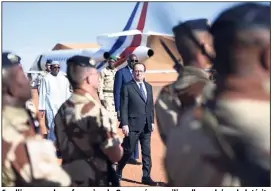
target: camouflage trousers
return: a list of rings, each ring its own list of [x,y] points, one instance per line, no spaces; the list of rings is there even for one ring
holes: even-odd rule
[[[104,98],[105,107],[109,113],[110,113],[112,118],[116,120],[117,118],[117,113],[115,111],[114,99],[113,96],[105,96],[107,95],[104,96],[105,100]]]

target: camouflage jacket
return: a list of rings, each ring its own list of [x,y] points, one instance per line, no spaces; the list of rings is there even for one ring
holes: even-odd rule
[[[187,111],[179,120],[177,128],[172,129],[168,137],[165,161],[165,166],[170,185],[178,187],[183,186],[201,187],[214,186],[249,186],[253,187],[260,186],[269,186],[268,181],[270,178],[270,116],[270,102],[244,99],[238,99],[232,100],[224,99],[214,100],[212,108],[204,107],[198,107]],[[179,144],[183,149],[177,149]]]
[[[98,92],[100,100],[105,100],[105,97],[113,97],[114,80],[116,71],[118,70],[114,69],[111,69],[105,68],[101,71],[100,76],[100,80],[98,90]]]
[[[164,143],[166,143],[167,135],[170,129],[176,127],[179,115],[181,115],[187,110],[199,104],[204,101],[206,97],[210,96],[213,89],[215,85],[208,79],[207,74],[203,71],[194,67],[187,66],[182,68],[183,69],[177,80],[173,83],[166,86],[162,88],[156,101],[155,106],[158,127],[160,132],[161,137]]]
[[[31,127],[32,123],[27,112],[24,108],[18,108],[7,106],[5,106],[3,110],[2,127],[2,165],[2,182],[3,186],[33,186],[37,187],[42,186],[70,186],[70,178],[64,170],[59,166],[58,161],[55,155],[55,149],[52,142],[45,140],[39,135],[35,135],[33,128]]]
[[[88,176],[82,178],[90,178],[96,186],[96,182],[100,181],[103,187],[107,177],[99,177],[102,175],[96,175],[96,171],[99,171],[103,173],[107,173],[107,157],[103,154],[102,149],[112,147],[121,144],[121,140],[117,133],[115,123],[103,106],[99,103],[90,95],[82,90],[75,90],[70,99],[67,100],[60,108],[55,118],[55,132],[57,141],[56,143],[57,147],[61,154],[63,160],[63,164],[65,164],[73,166],[74,161],[83,161],[82,166],[77,165],[77,167],[67,167],[70,169],[75,168],[69,172],[73,179],[79,180],[76,174],[82,174],[78,176]],[[86,160],[94,167],[86,166]],[[88,171],[87,175],[83,175],[82,171]]]

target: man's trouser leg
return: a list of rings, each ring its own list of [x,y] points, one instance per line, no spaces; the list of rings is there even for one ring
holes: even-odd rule
[[[135,147],[135,148],[131,156],[131,159],[136,160],[139,158],[139,151],[138,142],[137,140]]]
[[[134,151],[136,144],[139,138],[140,132],[129,132],[129,135],[124,138],[122,146],[123,146],[124,152],[122,159],[119,161],[117,169],[118,174],[121,174],[123,169],[129,160],[131,156],[133,151]]]

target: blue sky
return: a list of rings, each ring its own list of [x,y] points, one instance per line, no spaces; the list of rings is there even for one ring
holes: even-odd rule
[[[136,2],[6,2],[2,4],[2,40],[3,50],[9,50],[20,55],[22,59],[24,70],[28,70],[37,56],[42,53],[53,48],[58,43],[96,43],[96,36],[103,33],[120,32],[124,27]],[[191,19],[204,17],[213,20],[222,10],[235,4],[230,2],[149,2],[145,31],[151,30],[156,32],[171,33],[171,27],[181,21]],[[166,15],[163,18],[163,13],[158,10],[164,10]]]

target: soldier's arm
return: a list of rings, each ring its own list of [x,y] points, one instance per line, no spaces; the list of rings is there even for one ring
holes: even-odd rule
[[[155,105],[156,117],[158,128],[162,140],[166,145],[166,142],[167,136],[170,130],[176,126],[177,122],[178,111],[168,97],[171,97],[166,93],[168,92],[165,92],[168,87],[166,85],[161,91],[156,101]]]
[[[44,186],[48,187],[49,186],[70,186],[70,178],[64,170],[59,165],[56,156],[55,158],[55,153],[53,145],[50,141],[44,140],[38,135],[32,138],[28,138],[25,142],[23,141],[16,142],[16,146],[13,151],[15,156],[10,158],[12,168],[15,172],[16,176],[16,183],[20,186],[33,186],[37,187]],[[8,143],[4,145],[10,145],[12,148],[12,142]]]
[[[100,125],[103,131],[102,138],[103,138],[103,142],[101,144],[101,148],[102,150],[106,155],[109,159],[110,161],[115,162],[119,162],[123,155],[123,150],[121,146],[121,142],[122,142],[118,134],[117,133],[117,129],[114,122],[112,118],[110,118],[108,112],[103,108],[101,108],[101,123]]]
[[[36,180],[45,180],[42,182],[47,182],[50,184],[56,184],[60,186],[69,186],[71,182],[69,175],[64,171],[60,165],[59,166],[58,160],[56,157],[56,151],[54,146],[52,142],[47,140],[41,139],[40,135],[36,137],[32,139],[28,139],[26,142],[26,149],[28,154],[31,167],[32,171],[33,179]]]
[[[117,73],[116,71],[114,82],[114,96],[115,110],[116,112],[120,111],[120,94],[122,86],[122,72],[118,71]]]

